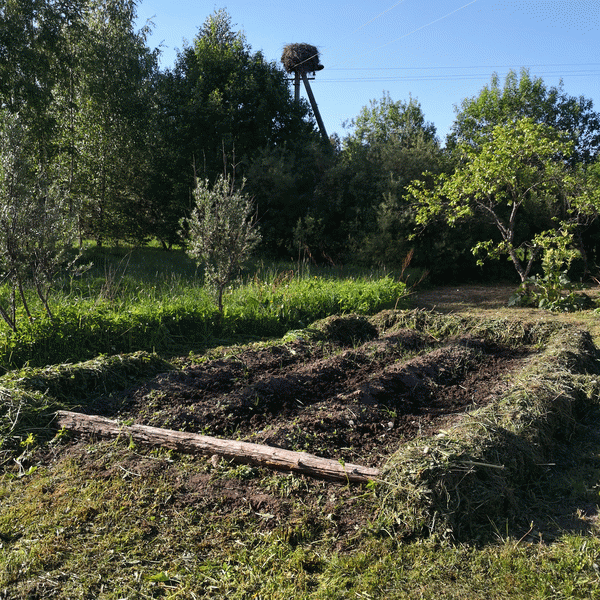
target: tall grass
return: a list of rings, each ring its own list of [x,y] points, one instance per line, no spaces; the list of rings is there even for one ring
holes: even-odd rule
[[[30,322],[21,315],[19,332],[15,334],[0,325],[0,366],[7,370],[27,364],[33,366],[85,360],[101,354],[112,354],[142,350],[164,353],[186,352],[208,346],[222,339],[280,336],[290,329],[297,329],[330,314],[355,312],[369,314],[388,307],[403,306],[406,301],[406,285],[388,274],[348,273],[341,270],[309,268],[305,265],[286,264],[270,265],[261,262],[247,273],[242,283],[230,286],[224,299],[224,313],[219,315],[213,298],[204,287],[201,270],[182,252],[165,252],[155,248],[130,249],[118,248],[103,250],[91,248],[84,253],[82,263],[91,265],[80,276],[67,278],[59,282],[52,298],[53,321],[45,315],[32,290],[27,291],[36,316]]]

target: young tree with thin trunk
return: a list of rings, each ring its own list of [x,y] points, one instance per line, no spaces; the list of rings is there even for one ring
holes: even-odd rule
[[[211,187],[208,180],[199,180],[193,193],[195,205],[190,217],[181,221],[188,242],[187,253],[205,268],[205,282],[216,294],[219,313],[223,314],[223,294],[226,287],[237,274],[261,239],[254,216],[254,208],[252,199],[243,193],[243,182],[240,189],[236,189],[233,176],[220,175],[215,184]]]
[[[417,180],[408,188],[417,206],[417,224],[424,225],[439,217],[451,226],[476,215],[490,221],[499,233],[499,239],[479,241],[473,249],[481,264],[485,258],[497,259],[505,254],[513,264],[522,282],[526,282],[530,276],[535,261],[551,246],[550,238],[555,237],[572,241],[571,230],[582,214],[597,214],[598,196],[583,188],[580,177],[567,163],[574,145],[551,127],[534,122],[530,119],[522,119],[493,128],[490,139],[475,147],[466,141],[458,145],[457,150],[460,157],[459,166],[452,175],[443,174],[436,177],[433,189]],[[520,229],[528,211],[542,215],[548,226],[525,235]]]
[[[49,317],[53,316],[48,300],[54,278],[66,261],[66,254],[71,245],[74,232],[74,220],[68,209],[67,197],[60,188],[49,181],[45,172],[28,152],[30,138],[26,129],[18,117],[4,110],[0,112],[0,280],[9,284],[8,296],[0,304],[0,315],[14,332],[18,329],[18,301],[29,319],[32,315],[25,291],[27,285],[32,284]]]

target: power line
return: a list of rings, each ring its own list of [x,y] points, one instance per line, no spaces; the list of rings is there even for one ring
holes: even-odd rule
[[[354,77],[332,78],[319,78],[320,83],[332,82],[339,83],[363,83],[374,82],[411,81],[467,81],[482,80],[489,81],[490,77],[490,73],[483,73],[481,74],[443,75],[425,75],[421,76],[417,75],[393,76],[371,77]],[[594,75],[600,75],[600,70],[586,70],[582,71],[552,71],[542,72],[536,75],[554,75],[574,77],[588,77]]]
[[[406,0],[400,0],[390,7],[369,20],[347,35],[342,39],[342,41],[353,35],[368,25],[387,13],[393,9],[397,6],[403,3]],[[301,62],[296,65],[299,66],[319,56],[319,51],[317,54],[310,56]]]
[[[444,19],[469,6],[478,1],[476,0],[472,0],[464,5],[437,19],[428,23],[401,36],[382,45],[365,52],[358,57],[363,56],[370,54],[387,46],[391,44],[401,40],[411,35]],[[385,14],[386,10],[381,14]]]
[[[369,52],[373,52],[389,45],[407,37],[413,34],[444,19],[469,6],[478,1],[476,0],[472,0],[472,1],[449,13],[414,30],[400,37],[374,49]]]
[[[521,68],[514,65],[477,65],[457,66],[439,65],[441,66],[421,67],[372,67],[356,68],[352,67],[344,68],[328,68],[328,71],[366,71],[397,70],[424,70],[447,69],[481,69],[506,68],[510,69]],[[552,67],[557,67],[576,66],[580,67],[587,66],[600,66],[600,63],[551,63],[549,64],[530,64],[525,66],[525,68]]]

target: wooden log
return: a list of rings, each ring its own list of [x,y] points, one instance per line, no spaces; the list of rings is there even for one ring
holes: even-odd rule
[[[318,457],[308,453],[291,451],[259,444],[215,438],[214,437],[136,424],[127,426],[103,417],[67,411],[57,411],[55,424],[59,428],[106,437],[126,436],[143,445],[164,447],[191,454],[198,453],[221,456],[234,462],[271,468],[276,470],[291,471],[323,479],[356,483],[366,483],[379,477],[379,469]]]

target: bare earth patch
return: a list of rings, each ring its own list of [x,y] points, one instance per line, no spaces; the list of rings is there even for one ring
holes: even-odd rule
[[[102,398],[85,407],[84,411],[123,421],[269,445],[378,468],[403,444],[420,436],[432,436],[504,394],[537,349],[523,345],[509,348],[467,333],[439,339],[423,331],[405,328],[379,333],[370,325],[372,332],[345,343],[299,338],[274,344],[226,348],[211,352],[211,359],[180,358],[178,370],[157,375],[140,386]],[[268,472],[204,457],[175,462],[157,458],[140,449],[128,450],[126,439],[117,452],[112,444],[89,446],[88,440],[75,437],[52,459],[58,471],[62,459],[77,461],[90,478],[157,478],[168,481],[173,493],[164,514],[192,507],[219,520],[239,517],[245,524],[279,532],[292,543],[318,535],[335,535],[338,549],[349,548],[355,535],[374,517],[374,494],[340,484]],[[460,313],[461,306],[496,311],[504,307],[513,287],[497,288],[473,287],[420,292],[414,299],[415,307]],[[560,511],[564,528],[576,529],[582,525],[572,517],[575,508],[567,501]]]
[[[343,344],[333,342],[297,339],[284,343],[220,349],[211,360],[180,359],[179,370],[157,375],[139,387],[101,399],[86,407],[84,411],[123,421],[269,445],[367,466],[381,467],[401,445],[420,436],[431,436],[503,394],[534,350],[525,346],[518,349],[496,345],[467,333],[439,340],[424,332],[406,328],[378,334],[374,328],[369,340]],[[134,454],[125,454],[108,466],[102,451],[96,464],[90,464],[89,450],[75,441],[66,452],[71,456],[80,452],[91,477],[156,476],[157,469],[172,482],[174,507],[178,510],[191,505],[214,513],[216,519],[242,513],[244,521],[268,530],[277,529],[292,541],[296,537],[333,529],[341,548],[347,547],[354,535],[374,517],[372,499],[344,485],[273,473],[270,477],[247,467],[237,468],[223,460],[198,459],[200,468],[187,473],[177,466]],[[310,507],[310,523],[298,515],[299,506]]]
[[[187,366],[179,371],[162,374],[121,398],[117,408],[113,403],[90,407],[95,413],[113,416],[116,408],[120,419],[143,424],[259,443],[370,466],[380,466],[400,444],[419,435],[430,435],[467,412],[491,402],[506,388],[509,377],[529,354],[528,350],[507,349],[466,336],[439,342],[424,334],[406,329],[349,348],[296,341],[281,345],[243,349],[230,356]]]
[[[458,312],[465,309],[496,310],[506,308],[510,297],[518,287],[517,283],[491,286],[479,285],[459,286],[446,286],[438,288],[417,291],[412,299],[414,306],[421,308],[443,312]]]
[[[334,328],[287,336],[276,343],[214,349],[204,356],[173,357],[176,371],[161,362],[144,371],[147,355],[73,366],[50,373],[18,374],[24,389],[70,401],[68,407],[124,421],[267,444],[384,469],[382,482],[361,487],[230,463],[226,460],[142,448],[122,434],[117,442],[69,433],[18,457],[3,483],[4,520],[0,532],[0,547],[14,569],[4,595],[26,598],[117,597],[192,597],[229,597],[262,597],[262,578],[281,586],[288,578],[304,597],[345,593],[352,580],[374,581],[382,597],[391,594],[495,596],[489,566],[498,558],[500,581],[516,582],[525,594],[538,584],[528,567],[549,573],[560,595],[571,583],[567,568],[591,590],[596,580],[594,546],[583,539],[578,551],[571,541],[550,555],[541,547],[569,532],[598,532],[600,417],[595,401],[600,385],[598,352],[586,330],[598,317],[592,311],[569,320],[542,311],[505,309],[512,287],[473,286],[420,291],[414,297],[415,312],[385,311],[373,319],[340,319],[341,335],[328,335]],[[457,540],[486,544],[509,535],[509,542],[497,550],[460,544],[460,554],[449,554],[445,545],[408,544],[413,537],[437,531],[422,515],[446,525],[458,522]],[[393,589],[380,573],[398,567],[402,567]],[[453,433],[470,428],[463,443]],[[531,396],[523,388],[535,375]],[[469,530],[472,514],[480,525]]]

